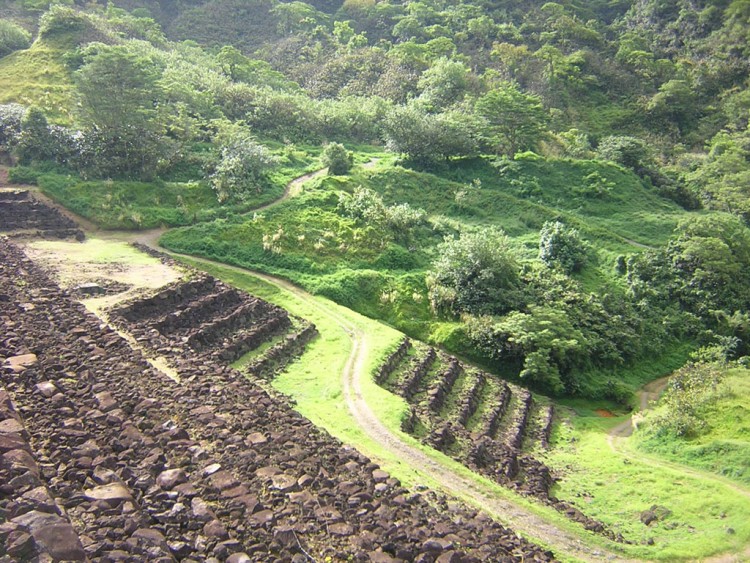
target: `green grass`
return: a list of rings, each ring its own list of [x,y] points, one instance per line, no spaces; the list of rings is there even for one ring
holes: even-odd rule
[[[647,431],[636,433],[637,445],[641,450],[660,457],[723,476],[746,486],[750,485],[750,370],[742,369],[734,369],[727,372],[717,390],[718,399],[700,409],[699,417],[706,422],[706,427],[696,436],[689,437],[657,436]]]
[[[557,429],[554,436],[555,447],[548,455],[548,462],[563,477],[552,493],[578,506],[588,515],[600,520],[635,544],[627,548],[628,555],[650,560],[691,560],[726,552],[738,552],[750,539],[750,500],[740,495],[724,482],[689,473],[682,466],[661,464],[658,459],[642,458],[631,446],[628,439],[621,439],[614,450],[606,440],[609,430],[624,419],[569,415],[567,422]],[[673,513],[663,521],[649,527],[641,523],[639,514],[653,505],[665,506]],[[654,546],[640,545],[653,538]]]
[[[368,436],[354,420],[343,402],[342,371],[352,349],[352,342],[347,330],[362,330],[367,336],[367,356],[365,367],[368,373],[372,373],[403,338],[402,334],[380,323],[319,297],[303,297],[262,279],[248,272],[198,259],[179,256],[180,260],[218,277],[224,281],[274,303],[315,324],[321,334],[308,345],[301,360],[292,364],[272,382],[273,387],[293,398],[297,411],[344,442],[356,447],[409,487],[426,486],[435,488],[440,485],[416,467],[412,467]],[[429,448],[400,430],[401,421],[407,411],[407,404],[403,399],[378,386],[370,376],[362,381],[362,391],[367,403],[380,420],[403,440],[426,453],[453,471],[473,480],[480,491],[503,498],[509,498],[568,531],[585,537],[587,542],[605,545],[603,539],[587,533],[555,511],[518,496],[483,477],[474,474],[462,465],[446,456]]]
[[[505,229],[523,260],[537,259],[539,231],[545,221],[560,218],[577,227],[593,247],[588,265],[576,276],[585,291],[623,292],[625,279],[614,271],[618,256],[643,252],[643,248],[627,241],[663,245],[686,212],[644,186],[634,174],[612,164],[594,161],[544,160],[511,162],[503,171],[481,159],[462,161],[435,174],[407,169],[394,164],[394,160],[377,155],[381,160],[367,167],[356,166],[349,176],[324,177],[307,183],[302,194],[260,214],[237,215],[172,231],[160,241],[169,249],[263,271],[288,279],[317,295],[325,296],[368,317],[380,319],[415,338],[443,346],[474,361],[487,362],[466,346],[467,338],[460,324],[439,322],[431,312],[424,278],[440,241],[458,231],[496,224]],[[365,224],[345,216],[338,209],[339,195],[362,185],[379,193],[387,205],[405,203],[425,209],[432,222],[414,229],[406,240],[382,225]],[[678,367],[685,361],[691,343],[667,343],[659,361],[637,361],[620,367],[581,373],[581,392],[600,397],[607,392],[606,381],[618,382],[614,390],[626,400],[625,394]],[[610,192],[598,197],[584,194],[592,174],[611,183]],[[480,182],[458,206],[454,195],[477,178]],[[359,162],[366,162],[370,155],[358,155]]]
[[[312,148],[303,150],[281,146],[273,147],[280,157],[280,166],[272,172],[267,188],[259,192],[252,191],[241,201],[223,204],[218,201],[210,184],[199,176],[190,181],[167,181],[143,182],[116,180],[85,181],[73,174],[66,174],[23,168],[12,169],[14,176],[34,181],[46,195],[63,204],[72,211],[106,229],[146,229],[163,226],[173,227],[211,221],[218,218],[245,212],[273,202],[281,197],[288,182],[304,173],[317,169],[321,166]]]
[[[71,108],[75,107],[74,98],[74,87],[69,71],[62,62],[64,50],[49,45],[43,42],[37,41],[28,50],[18,51],[0,59],[0,104],[15,102],[27,106],[36,106],[44,110],[52,122],[68,124],[72,121]]]

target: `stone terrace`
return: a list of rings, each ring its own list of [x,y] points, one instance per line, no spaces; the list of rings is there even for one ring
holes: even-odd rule
[[[0,560],[189,561],[259,561],[298,562],[315,560],[456,562],[501,561],[549,561],[552,556],[476,511],[434,493],[412,494],[368,459],[313,426],[282,399],[271,397],[237,372],[204,355],[198,361],[181,363],[179,384],[152,368],[127,342],[58,287],[11,243],[0,239],[0,456]]]

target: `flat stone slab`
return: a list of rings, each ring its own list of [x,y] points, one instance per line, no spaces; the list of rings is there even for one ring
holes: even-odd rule
[[[119,483],[112,483],[85,490],[84,493],[85,497],[90,500],[119,501],[132,501],[133,497],[127,487]]]
[[[24,354],[18,356],[10,357],[5,360],[5,365],[16,373],[21,373],[38,362],[38,357],[34,354]]]

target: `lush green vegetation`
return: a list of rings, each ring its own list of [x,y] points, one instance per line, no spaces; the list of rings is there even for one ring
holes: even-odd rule
[[[562,397],[581,414],[562,426],[548,463],[566,474],[557,492],[633,540],[656,543],[626,548],[635,557],[671,560],[738,549],[750,536],[746,501],[719,475],[748,484],[747,370],[711,362],[740,361],[750,350],[750,263],[750,4],[745,0],[544,2],[317,0],[197,0],[186,3],[121,0],[107,6],[0,0],[0,160],[13,160],[12,181],[37,184],[43,192],[106,229],[176,227],[161,240],[170,249],[277,274],[321,296],[473,360],[503,376]],[[322,324],[326,333],[311,346],[310,359],[278,380],[306,415],[353,443],[364,439],[340,410],[340,381],[330,381],[330,367],[341,366],[350,345],[341,324],[367,331],[384,351],[397,337],[393,331],[341,309],[335,320],[315,307],[228,269],[216,271]],[[634,440],[607,439],[615,420],[594,416],[595,405],[622,412],[639,386],[682,367],[696,349],[702,352],[678,373],[661,406],[643,420]],[[404,405],[373,386],[367,390],[380,417],[397,430]],[[669,516],[650,528],[637,516],[665,495],[673,498]],[[324,166],[329,168],[286,199],[278,201],[291,181]],[[676,480],[676,463],[695,467]]]
[[[528,6],[433,2],[282,3],[263,0],[243,4],[214,0],[167,11],[151,3],[83,10],[15,3],[4,28],[12,46],[0,62],[8,88],[4,101],[33,106],[19,119],[18,105],[0,110],[0,143],[27,168],[13,170],[13,179],[35,181],[47,194],[107,228],[193,225],[164,237],[170,248],[275,272],[354,309],[476,359],[550,393],[608,397],[626,403],[642,362],[663,353],[673,367],[689,345],[747,336],[735,321],[747,308],[750,292],[742,277],[750,245],[746,227],[747,123],[746,15],[742,2],[681,5],[672,10],[653,3],[579,6],[533,2]],[[279,198],[290,179],[326,164],[332,174],[290,201],[258,214],[249,211]],[[472,264],[480,241],[502,241],[506,269],[493,259]],[[376,164],[363,167],[362,145],[384,142],[389,151]],[[34,10],[42,11],[32,46],[22,41]],[[236,27],[239,13],[261,19],[268,25]],[[737,220],[695,209],[701,206],[729,211]],[[685,27],[681,44],[672,34]]]
[[[745,368],[730,368],[709,364],[694,364],[685,367],[675,375],[657,409],[647,415],[639,425],[638,444],[643,450],[677,462],[696,467],[730,478],[746,485],[750,484],[750,414],[746,398],[750,395],[750,373]]]

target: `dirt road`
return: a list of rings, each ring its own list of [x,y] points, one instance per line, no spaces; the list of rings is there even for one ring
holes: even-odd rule
[[[576,534],[557,527],[522,506],[517,505],[512,501],[497,497],[479,483],[452,470],[392,432],[377,418],[364,398],[361,383],[370,375],[366,368],[371,343],[366,332],[333,308],[285,280],[265,274],[202,259],[225,268],[251,274],[297,296],[336,323],[348,336],[351,341],[351,349],[341,376],[343,384],[345,404],[356,422],[368,436],[375,440],[405,463],[421,472],[439,485],[444,492],[472,503],[505,525],[547,545],[559,554],[585,561],[626,561],[613,553],[595,546],[587,545]],[[166,228],[139,232],[97,232],[97,236],[104,239],[131,242],[139,242],[160,251],[164,251],[157,243]],[[289,183],[283,198],[293,197],[301,188],[304,182],[324,174],[326,170],[320,170],[301,177]],[[260,209],[266,209],[279,203],[282,199]]]

